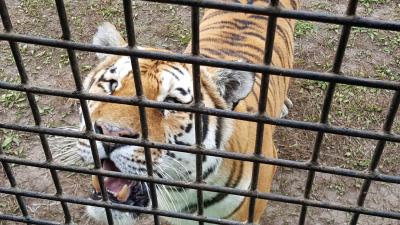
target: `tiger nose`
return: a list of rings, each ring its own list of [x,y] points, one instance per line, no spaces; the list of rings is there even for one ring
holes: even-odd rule
[[[96,133],[116,137],[123,137],[136,139],[140,137],[140,134],[138,133],[133,132],[131,129],[127,128],[122,128],[111,123],[101,122],[96,121],[94,125],[94,129]],[[108,156],[116,149],[120,147],[124,146],[124,144],[113,143],[109,142],[102,142],[105,151]]]
[[[96,121],[94,125],[94,129],[96,133],[110,136],[117,137],[123,137],[136,139],[140,137],[140,134],[136,132],[135,132],[129,128],[124,127],[120,127],[111,123],[103,122]]]

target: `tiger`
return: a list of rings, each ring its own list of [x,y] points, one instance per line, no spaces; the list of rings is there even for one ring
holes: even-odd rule
[[[256,64],[263,64],[268,16],[213,9],[205,9],[200,25],[200,57]],[[204,107],[251,114],[257,114],[262,74],[231,69],[200,66],[200,100]],[[142,58],[138,59],[144,97],[149,100],[190,105],[194,105],[193,69],[191,64]],[[253,155],[256,139],[256,123],[201,114],[201,144],[202,148]],[[135,96],[136,91],[130,57],[96,53],[99,63],[89,72],[84,81],[84,88],[88,93],[124,97]],[[138,106],[89,100],[88,106],[94,132],[113,137],[123,137],[139,140],[143,137]],[[148,141],[189,146],[196,146],[195,113],[155,108],[146,108],[148,132]],[[208,155],[202,158],[202,181],[208,184],[245,190],[249,190],[251,183],[253,163]],[[95,141],[97,147],[103,170],[116,171],[126,174],[143,176],[147,173],[144,147]],[[189,182],[196,181],[196,155],[183,152],[150,148],[154,176],[159,178]],[[248,217],[250,198],[244,196],[222,193],[203,191],[204,215],[208,217],[245,222]],[[149,184],[120,178],[104,177],[104,186],[110,201],[121,204],[151,208]],[[155,184],[159,209],[169,211],[197,215],[197,190]],[[294,23],[292,19],[278,18],[277,23],[271,64],[277,67],[292,68],[294,51]],[[266,114],[274,119],[284,116],[292,103],[288,99],[289,77],[270,75]],[[106,22],[99,26],[93,38],[93,45],[127,47],[126,41],[112,24]],[[262,145],[262,156],[269,158],[278,158],[273,136],[276,126],[265,124]],[[272,165],[262,164],[259,169],[258,192],[270,192],[276,167]],[[119,210],[111,210],[114,223],[118,225],[132,225],[138,223],[141,214]],[[90,143],[85,139],[79,139],[77,146],[83,160],[89,163],[93,161]],[[103,208],[88,205],[87,210],[88,215],[100,223],[107,223],[107,216]],[[267,204],[267,200],[257,199],[254,214],[254,223],[259,223]],[[267,7],[270,2],[265,0],[222,0],[220,1]],[[101,200],[100,181],[93,175],[91,195],[92,200]],[[299,4],[297,0],[280,0],[279,7],[296,10]],[[197,222],[180,219],[165,218],[170,224],[197,224]],[[171,52],[166,50],[147,47],[136,47],[142,50]],[[183,54],[191,54],[190,42]],[[87,130],[82,115],[81,130]]]

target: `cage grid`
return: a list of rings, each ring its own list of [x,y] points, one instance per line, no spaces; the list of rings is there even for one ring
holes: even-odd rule
[[[73,220],[68,207],[68,203],[97,206],[105,208],[109,225],[114,224],[111,209],[118,209],[154,215],[154,224],[160,224],[159,216],[164,216],[197,221],[201,224],[207,223],[222,224],[253,224],[255,202],[257,198],[299,205],[301,209],[298,224],[304,224],[308,207],[315,207],[343,211],[352,213],[350,225],[356,225],[360,214],[396,219],[400,220],[400,212],[371,209],[364,207],[364,202],[372,181],[400,184],[400,176],[386,175],[377,170],[386,142],[400,142],[400,135],[390,132],[400,103],[400,82],[348,76],[341,74],[341,66],[352,26],[395,31],[400,31],[400,22],[379,20],[356,15],[358,0],[349,0],[345,16],[298,10],[289,10],[281,8],[278,0],[271,0],[269,7],[263,7],[210,0],[143,0],[145,1],[190,6],[192,14],[192,55],[173,54],[139,50],[136,46],[131,0],[123,0],[123,4],[128,44],[126,48],[100,46],[74,42],[71,37],[67,16],[63,0],[55,0],[57,11],[62,32],[62,39],[53,39],[19,34],[14,32],[5,0],[0,0],[0,14],[5,32],[0,33],[0,41],[8,41],[21,79],[21,84],[14,84],[0,80],[0,89],[19,91],[26,93],[35,124],[34,126],[0,123],[0,128],[39,134],[46,161],[36,161],[9,156],[0,150],[0,159],[11,188],[0,186],[0,193],[12,195],[16,197],[22,216],[0,214],[0,220],[20,222],[31,224],[60,224],[57,222],[31,218],[27,210],[24,197],[52,200],[60,202],[64,213],[64,224],[72,224]],[[202,58],[199,54],[199,28],[201,7],[249,13],[269,16],[263,66],[241,62],[230,62],[217,59]],[[271,63],[277,18],[289,18],[342,25],[342,30],[332,70],[324,73],[274,67]],[[262,83],[257,115],[253,115],[204,107],[200,100],[200,65],[243,70],[262,73]],[[382,128],[380,132],[347,128],[330,125],[328,119],[336,84],[344,84],[391,90],[395,91]],[[268,83],[270,75],[284,76],[329,82],[318,123],[269,117],[265,115]],[[83,88],[75,50],[130,56],[136,91],[136,97],[120,97],[89,94]],[[147,100],[143,95],[138,58],[145,58],[193,64],[193,80],[195,104],[191,106]],[[28,75],[25,70],[18,43],[26,43],[66,49],[76,88],[75,92],[30,85]],[[256,145],[252,155],[201,148],[201,114],[257,122]],[[86,100],[94,100],[139,106],[142,136],[140,140],[96,134],[93,130]],[[367,171],[362,171],[319,165],[318,160],[322,142],[325,134],[335,134],[377,140],[371,163]],[[268,158],[261,155],[263,128],[265,124],[301,129],[317,132],[311,159],[306,162]],[[195,113],[196,146],[186,146],[152,142],[148,140],[148,132],[145,107],[177,110]],[[202,158],[206,155],[253,162],[252,182],[249,190],[243,190],[206,184],[202,182]],[[35,99],[36,94],[79,99],[87,131],[75,131],[44,127],[41,122],[38,106]],[[141,146],[145,149],[147,176],[132,175],[102,170],[96,146],[96,141],[103,141]],[[279,194],[258,192],[259,164],[268,164],[308,171],[308,176],[303,197],[292,197]],[[190,183],[153,177],[150,148],[156,148],[196,154],[196,180]],[[347,205],[310,199],[316,172],[363,179],[363,183],[355,205]],[[53,161],[46,135],[54,135],[86,139],[90,141],[94,162],[94,169],[57,164]],[[250,197],[249,212],[247,223],[203,216],[203,191],[219,192]],[[129,179],[146,182],[150,185],[150,197],[153,208],[146,208],[112,203],[108,201],[103,176]],[[198,211],[196,215],[160,210],[157,203],[156,184],[160,184],[197,190],[197,203]],[[57,171],[66,171],[99,176],[102,197],[102,201],[98,201],[70,196],[63,193]],[[19,189],[12,171],[10,163],[21,165],[49,169],[56,191],[55,195]]]

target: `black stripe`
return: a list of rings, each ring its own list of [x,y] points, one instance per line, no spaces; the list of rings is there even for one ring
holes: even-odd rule
[[[227,216],[223,217],[224,219],[232,217],[243,205],[246,199],[247,198],[243,198],[241,203]],[[243,161],[240,161],[240,179],[237,179],[232,187],[236,188],[239,183],[240,182],[243,175],[243,171],[244,163]]]
[[[169,73],[173,76],[178,80],[180,80],[180,79],[176,74],[171,71],[167,69],[163,69],[163,71],[165,71]]]
[[[185,73],[179,68],[175,66],[171,65],[170,66],[170,67],[177,71],[178,71],[178,73],[182,74],[180,75],[185,75]]]
[[[90,79],[89,86],[88,84],[87,90],[91,90],[90,89],[94,83],[95,81],[95,79],[93,75]]]
[[[223,219],[227,219],[233,216],[243,205],[246,199],[247,198],[243,198],[242,202],[240,203],[238,207],[227,216],[223,217]]]
[[[200,55],[207,58],[213,58],[213,56],[209,54],[205,53],[201,53]]]
[[[104,78],[105,74],[105,73],[101,75],[98,81],[104,82],[108,82],[109,81]]]
[[[289,34],[287,34],[287,32],[283,29],[281,25],[278,25],[277,28],[277,32],[285,42],[286,45],[288,49],[292,49],[292,43],[291,43]],[[290,53],[290,50],[289,51]]]
[[[103,92],[108,93],[110,92],[104,87],[103,87],[102,83],[98,83],[97,86],[103,90]]]
[[[218,21],[216,22],[215,22],[211,24],[209,24],[209,26],[213,25],[222,24],[234,26],[236,29],[241,30],[245,29],[250,28],[248,24],[244,23],[241,24],[243,25],[240,25],[234,22],[230,21]]]
[[[217,120],[217,128],[216,132],[215,137],[216,148],[219,149],[221,146],[222,131],[223,119],[224,118],[218,117]]]
[[[204,202],[204,207],[206,208],[218,203],[219,202],[226,198],[230,194],[226,193],[219,193],[212,198],[205,201]],[[239,180],[238,178],[233,184],[229,183],[234,179],[233,175],[234,176],[236,171],[234,170],[232,170],[229,177],[226,182],[225,181],[224,187],[227,187],[236,188],[238,184],[239,184],[241,180],[241,175]],[[187,207],[189,213],[194,213],[197,209],[197,203],[193,203]],[[242,175],[243,171],[243,163],[241,160],[239,168],[240,169],[239,174]]]
[[[290,0],[290,2],[292,9],[297,9],[298,8],[298,4],[297,0]]]
[[[265,41],[265,36],[261,34],[255,32],[249,31],[245,31],[247,32],[242,33],[250,36],[256,37],[263,41]]]
[[[183,130],[187,133],[189,133],[191,130],[193,125],[191,124],[193,123],[189,123],[188,126]]]
[[[174,89],[178,91],[182,94],[180,95],[186,96],[188,94],[187,91],[186,91],[182,88],[179,87],[179,88]]]
[[[258,97],[258,93],[256,93],[256,92],[253,88],[252,90],[252,94],[253,94],[255,98],[257,103],[258,103],[259,99]]]
[[[279,59],[281,62],[282,66],[284,66],[284,62],[287,60],[284,60],[288,57],[284,57],[287,55],[283,52],[283,49],[279,47],[274,47],[274,51],[279,58]]]
[[[175,144],[187,146],[193,146],[189,143],[183,142],[178,140],[176,134],[174,137]]]
[[[204,142],[207,136],[209,127],[209,116],[206,114],[202,114],[202,125],[203,123],[202,128],[203,131],[202,136],[203,134],[202,138],[203,143]]]
[[[200,50],[205,51],[207,51],[211,53],[219,56],[223,55],[228,56],[235,56],[239,58],[241,58],[247,61],[248,62],[261,61],[262,59],[259,55],[255,55],[248,52],[243,51],[239,50],[227,49],[217,49],[203,48]],[[249,57],[246,57],[247,56]]]
[[[264,20],[267,21],[268,20],[268,16],[253,14],[249,16],[249,18],[254,19]]]
[[[237,47],[246,47],[256,51],[262,54],[265,52],[260,48],[256,46],[246,43],[231,41],[218,38],[203,38],[205,39],[201,39],[201,41],[205,41],[221,43],[228,44]]]
[[[216,16],[220,16],[220,15],[232,13],[231,11],[218,10],[214,10],[216,11],[210,13],[203,17],[202,22],[203,23],[208,20]]]
[[[204,173],[203,171],[202,178],[204,180],[205,180],[217,169],[218,163],[214,164],[211,168],[210,166]]]
[[[91,147],[89,144],[81,142],[78,143],[81,145],[87,147]]]
[[[246,39],[246,36],[245,36],[235,33],[227,31],[223,31],[225,30],[221,31],[221,33],[222,33],[227,36],[223,36],[227,38],[228,38],[234,41],[242,41]]]
[[[254,26],[264,30],[265,28],[265,27],[258,24],[252,21],[248,20],[244,20],[236,18],[234,18],[234,21],[238,23],[242,24],[242,26],[250,27]]]
[[[236,28],[232,25],[220,24],[218,25],[208,26],[200,30],[202,36],[204,36],[204,33],[209,30],[225,29],[234,29]]]
[[[291,22],[291,19],[285,18],[280,18],[280,20],[283,20],[287,22],[287,25],[290,29],[290,34],[293,35],[294,31],[295,33],[294,27]]]
[[[227,183],[226,186],[229,187],[236,188],[240,182],[242,178],[243,174],[244,161],[243,163],[243,161],[239,161],[240,165],[239,166],[240,171],[239,172],[240,176],[238,180],[237,178],[233,184],[231,184]]]

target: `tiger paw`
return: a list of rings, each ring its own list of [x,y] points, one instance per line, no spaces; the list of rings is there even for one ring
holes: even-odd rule
[[[293,102],[288,98],[286,98],[282,107],[281,111],[280,118],[283,118],[287,116],[289,112],[289,109],[293,107]]]

